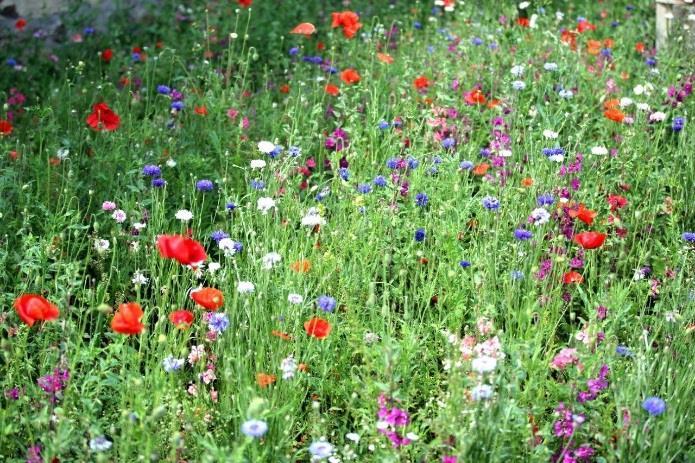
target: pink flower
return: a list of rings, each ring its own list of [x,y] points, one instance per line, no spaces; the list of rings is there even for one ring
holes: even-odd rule
[[[577,350],[574,348],[563,348],[553,359],[550,364],[551,367],[559,370],[563,370],[570,365],[579,363],[579,359],[577,355]]]

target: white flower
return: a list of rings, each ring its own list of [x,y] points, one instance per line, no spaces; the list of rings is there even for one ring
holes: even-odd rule
[[[550,213],[544,208],[537,208],[532,211],[530,216],[532,220],[535,225],[542,225],[548,222],[550,218]]]
[[[255,289],[255,285],[251,282],[247,281],[240,281],[237,285],[237,291],[242,294],[254,293]]]
[[[183,222],[187,222],[191,220],[193,217],[193,215],[191,211],[184,209],[183,209],[176,211],[175,218]]]
[[[149,279],[142,274],[140,270],[136,270],[133,275],[131,281],[134,285],[138,286],[145,285],[148,283]]]
[[[275,208],[275,202],[272,198],[268,197],[262,197],[257,200],[257,209],[264,215],[268,213],[271,209]]]
[[[503,149],[498,152],[499,156],[504,157],[511,157],[512,155],[512,151],[508,149]]]
[[[318,210],[312,207],[308,210],[306,215],[302,218],[301,223],[303,226],[307,226],[312,227],[318,225],[323,225],[327,222],[320,215]]]
[[[644,92],[645,94],[645,87],[641,85],[637,84],[633,89],[633,93],[636,95],[642,95]]]
[[[216,262],[210,262],[208,265],[208,273],[213,274],[218,271],[221,267],[221,264]]]
[[[518,80],[512,82],[512,88],[515,90],[524,90],[526,86],[525,82]]]
[[[369,345],[379,341],[380,339],[379,335],[375,333],[371,332],[366,332],[363,339],[365,344]]]
[[[564,13],[560,11],[557,11],[555,14],[557,22],[558,21],[562,21],[564,18]]]
[[[250,163],[250,167],[253,169],[261,169],[265,167],[266,165],[266,161],[261,159],[255,159],[257,160],[252,160]]]
[[[334,449],[332,445],[325,441],[318,441],[312,443],[309,447],[309,451],[312,455],[312,459],[321,460],[330,457],[333,453]]]
[[[419,436],[416,434],[412,432],[408,432],[406,435],[406,438],[410,439],[411,441],[415,441],[419,439]]]
[[[273,152],[275,149],[275,144],[269,141],[260,141],[257,146],[259,151],[265,154],[269,154]]]
[[[280,367],[283,373],[282,377],[286,380],[291,379],[294,377],[297,369],[297,365],[293,355],[289,355],[289,356],[282,360]]]
[[[549,156],[548,155],[548,159],[555,162],[559,163],[563,162],[564,158],[564,155],[562,154],[554,154]]]
[[[567,99],[571,99],[574,95],[572,91],[563,89],[564,90],[559,91],[559,96],[562,98]]]
[[[629,106],[633,104],[633,100],[631,98],[627,97],[622,97],[624,98],[621,98],[619,103],[620,107],[624,108]]]
[[[107,251],[110,247],[110,243],[108,240],[102,239],[96,239],[94,243],[95,250],[99,253],[103,253]]]
[[[660,111],[656,112],[652,113],[649,117],[650,122],[654,122],[656,121],[660,122],[666,119],[666,114]]]
[[[349,440],[353,442],[357,443],[360,441],[360,437],[359,434],[355,433],[347,433],[345,437]]]
[[[513,76],[517,77],[521,76],[524,72],[524,66],[522,65],[516,65],[512,67],[510,71]]]
[[[497,361],[495,358],[487,356],[481,356],[474,359],[471,363],[471,368],[476,372],[480,374],[488,373],[494,371],[496,367]]]
[[[637,109],[643,111],[648,111],[650,110],[650,106],[646,103],[637,103],[636,106]]]
[[[282,258],[280,254],[276,252],[271,252],[267,254],[262,258],[262,267],[267,270],[272,269],[274,265],[280,262]]]
[[[175,167],[177,164],[175,160],[171,158],[170,158],[166,161],[166,165],[171,168]]]
[[[518,9],[522,10],[527,8],[530,6],[530,2],[528,1],[524,1],[520,3],[519,2]]]
[[[123,210],[119,209],[116,209],[112,214],[112,218],[118,223],[123,223],[127,219],[127,215],[126,214]]]
[[[555,63],[553,62],[549,62],[544,64],[544,70],[552,72],[557,71],[558,67],[559,66]]]
[[[289,303],[297,305],[302,303],[304,299],[303,296],[295,293],[290,293],[287,298],[287,299]]]
[[[474,401],[486,400],[492,397],[493,393],[493,390],[491,386],[486,384],[482,384],[474,387],[471,391],[471,396]]]
[[[558,133],[554,131],[547,129],[543,131],[543,136],[548,139],[557,139],[558,137]]]
[[[608,149],[603,146],[595,146],[591,148],[591,153],[595,155],[607,155],[608,153]]]
[[[133,224],[133,228],[134,228],[139,231],[147,227],[145,223],[138,222]]]
[[[64,160],[68,158],[69,154],[69,149],[67,148],[61,148],[57,151],[56,156],[57,158],[61,160]]]

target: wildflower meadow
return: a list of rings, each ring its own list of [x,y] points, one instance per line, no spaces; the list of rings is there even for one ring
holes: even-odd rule
[[[2,31],[0,91],[0,461],[7,462],[543,462],[695,462],[695,99],[694,4],[688,16],[670,16],[669,44],[656,50],[653,0],[556,1],[356,0],[192,0],[153,3],[151,20],[138,22],[116,13],[105,27],[94,27],[94,18],[67,13],[59,36],[45,32],[32,18],[16,17]]]

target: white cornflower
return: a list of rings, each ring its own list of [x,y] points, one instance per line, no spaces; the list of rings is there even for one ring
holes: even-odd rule
[[[171,168],[175,167],[177,164],[175,160],[171,158],[170,158],[166,161],[166,165]]]
[[[653,113],[649,116],[650,123],[651,122],[660,122],[666,119],[666,115],[664,112],[658,111]]]
[[[268,197],[262,197],[257,200],[257,209],[264,215],[268,213],[271,209],[275,208],[275,202],[272,198]]]
[[[517,77],[521,76],[524,72],[524,66],[522,65],[516,65],[512,67],[510,71],[513,76]]]
[[[550,218],[550,213],[544,208],[537,208],[532,211],[530,216],[532,220],[535,225],[542,225],[548,222]]]
[[[267,270],[272,269],[274,265],[280,262],[282,258],[280,254],[276,252],[271,252],[262,257],[262,267]]]
[[[109,250],[110,246],[110,242],[108,240],[102,239],[96,239],[94,243],[95,250],[99,253],[103,253]]]
[[[261,159],[255,159],[257,160],[252,160],[250,163],[250,167],[253,169],[261,169],[265,167],[266,165],[266,161]]]
[[[193,217],[193,215],[191,211],[184,209],[183,209],[176,211],[175,218],[183,222],[187,222],[191,220]]]
[[[208,265],[208,270],[207,268],[208,273],[213,274],[217,272],[221,267],[221,264],[217,262],[210,262]]]
[[[636,106],[637,109],[641,111],[650,111],[650,106],[646,103],[637,103]]]
[[[494,371],[496,367],[497,361],[495,358],[487,356],[481,356],[474,359],[471,363],[471,369],[480,374],[488,373]]]
[[[591,153],[595,155],[607,155],[608,153],[608,149],[603,146],[595,146],[591,148]]]
[[[556,63],[552,62],[549,62],[544,64],[544,68],[546,71],[553,72],[558,70],[558,66]]]
[[[622,97],[619,103],[620,107],[624,108],[629,106],[633,104],[634,102],[631,98],[627,97]]]
[[[236,254],[238,247],[236,242],[230,238],[222,238],[218,243],[218,247],[224,252],[225,256],[230,257]]]
[[[61,160],[64,160],[68,158],[69,154],[69,149],[67,148],[61,148],[57,151],[56,156],[57,158]]]
[[[257,146],[259,151],[265,154],[269,154],[273,152],[275,149],[275,144],[269,141],[260,141]]]
[[[308,210],[306,215],[302,218],[301,223],[303,226],[307,226],[312,227],[318,225],[325,225],[326,221],[320,215],[317,209],[312,207]]]
[[[146,228],[146,224],[141,222],[138,222],[133,224],[133,228],[139,231],[145,228]]]
[[[562,98],[567,99],[571,99],[574,95],[572,91],[563,89],[559,91],[559,96]]]
[[[356,443],[359,443],[360,439],[360,438],[359,434],[355,433],[347,433],[345,437],[349,440]]]
[[[543,131],[543,136],[548,139],[557,139],[558,137],[558,133],[554,131],[547,129]]]
[[[294,378],[297,369],[297,365],[293,355],[289,355],[289,356],[282,360],[280,367],[283,373],[282,378],[286,380]]]
[[[304,299],[303,296],[295,293],[290,293],[287,298],[288,302],[292,304],[297,305],[302,303]]]
[[[474,401],[486,400],[491,398],[493,394],[493,390],[491,386],[486,384],[482,384],[474,387],[471,391],[471,396]]]
[[[124,223],[127,218],[126,212],[120,209],[116,209],[112,214],[112,218],[118,223]]]
[[[246,281],[240,281],[237,285],[237,291],[242,294],[249,294],[254,292],[255,290],[255,286],[252,282]]]
[[[149,280],[148,278],[144,276],[142,272],[138,270],[136,270],[133,275],[132,279],[131,280],[134,285],[138,286],[147,284]]]
[[[512,88],[515,90],[524,90],[526,86],[525,82],[518,80],[512,82]]]
[[[372,344],[379,341],[381,337],[377,334],[372,332],[366,332],[364,335],[363,340],[365,344]]]

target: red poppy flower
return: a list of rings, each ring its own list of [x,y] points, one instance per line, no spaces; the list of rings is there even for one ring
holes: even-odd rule
[[[626,198],[620,195],[616,195],[610,194],[607,200],[610,206],[610,210],[613,212],[626,206],[628,202]]]
[[[361,79],[359,73],[353,69],[349,68],[341,72],[341,80],[345,83],[350,85],[358,83]]]
[[[525,17],[518,17],[516,21],[517,24],[522,27],[530,27],[530,22],[529,18]]]
[[[596,217],[597,213],[588,209],[581,203],[578,208],[569,210],[569,216],[572,218],[577,218],[589,226],[593,223],[593,219]]]
[[[313,24],[306,22],[299,24],[292,29],[289,33],[294,34],[303,35],[307,37],[316,32],[316,28]]]
[[[604,116],[609,119],[615,122],[622,123],[625,117],[625,114],[621,111],[619,109],[613,108],[614,109],[609,109],[604,112]]]
[[[113,51],[109,48],[107,48],[101,52],[101,60],[106,63],[109,63],[113,56]]]
[[[3,136],[11,134],[13,130],[13,126],[12,125],[9,121],[2,119],[0,119],[0,135],[4,135]]]
[[[645,44],[641,42],[637,42],[635,46],[635,51],[639,53],[644,53],[645,49]]]
[[[478,105],[486,103],[486,97],[480,89],[475,88],[475,89],[464,93],[464,98],[465,102],[469,105]]]
[[[15,25],[15,29],[19,31],[22,31],[25,27],[27,24],[27,23],[26,19],[22,18],[20,18],[16,20]]]
[[[377,58],[383,63],[388,64],[392,64],[394,61],[393,56],[392,58],[389,54],[385,53],[378,52],[377,54]]]
[[[14,302],[14,307],[19,316],[22,321],[31,327],[37,320],[47,321],[56,319],[59,315],[59,309],[53,304],[42,296],[34,294],[25,294],[18,297]]]
[[[566,284],[570,284],[575,283],[579,284],[583,282],[583,278],[582,275],[575,271],[571,271],[566,273],[563,275],[563,283]]]
[[[414,80],[414,84],[415,88],[419,91],[425,90],[429,87],[431,83],[430,81],[427,77],[423,76],[419,76]]]
[[[252,1],[254,0],[238,0],[238,3],[241,7],[246,8],[250,7],[252,5]]]
[[[157,246],[162,257],[170,259],[175,259],[183,265],[196,265],[202,263],[207,257],[203,246],[197,241],[182,235],[161,235],[157,240]]]
[[[286,94],[290,92],[290,87],[288,84],[284,84],[279,87],[279,91],[284,94]]]
[[[594,31],[596,30],[596,26],[589,22],[590,21],[583,20],[578,23],[577,30],[580,34],[586,31]]]
[[[340,93],[340,88],[335,85],[331,84],[327,84],[325,87],[325,92],[330,95],[333,96],[338,96]]]
[[[363,25],[359,22],[359,17],[356,13],[349,11],[344,11],[342,12],[336,12],[332,13],[332,21],[331,28],[342,27],[343,34],[347,39],[353,38],[356,33]]]
[[[194,318],[193,313],[187,310],[182,309],[173,312],[169,315],[169,319],[177,328],[182,329],[186,329],[190,327],[193,322]]]
[[[95,130],[101,130],[114,131],[120,126],[120,117],[108,107],[106,103],[101,102],[94,105],[92,112],[86,119],[87,124]]]
[[[215,288],[205,287],[191,291],[191,299],[199,305],[208,310],[215,311],[224,305],[224,297],[223,292]]]
[[[139,304],[133,302],[133,303],[120,304],[111,322],[111,328],[116,332],[121,334],[132,335],[140,334],[143,330],[144,326],[140,321],[144,314]]]
[[[607,235],[599,232],[590,231],[580,233],[574,236],[573,240],[583,248],[587,250],[591,249],[595,249],[603,245]]]
[[[208,114],[208,110],[207,110],[206,106],[202,105],[204,106],[195,106],[194,108],[194,112],[199,115],[204,116]]]
[[[329,334],[331,330],[331,326],[329,322],[321,318],[315,317],[305,322],[304,327],[307,334],[308,335],[317,339],[322,339],[326,338]]]

